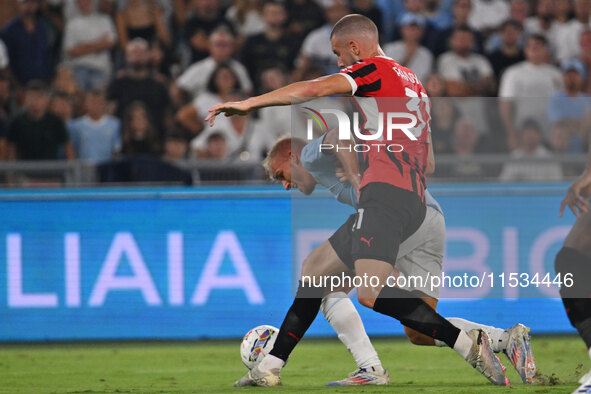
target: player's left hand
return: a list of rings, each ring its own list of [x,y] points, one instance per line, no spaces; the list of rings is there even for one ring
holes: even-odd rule
[[[339,162],[335,163],[335,175],[341,183],[348,182],[348,178],[346,173],[342,166],[341,166]]]
[[[562,201],[560,209],[559,216],[562,217],[564,210],[567,205],[576,217],[588,211],[587,207],[588,203],[587,200],[591,194],[591,177],[584,174],[571,185],[568,190],[566,195]]]
[[[214,125],[216,116],[222,113],[226,116],[238,115],[242,116],[247,114],[250,109],[246,102],[247,101],[241,101],[237,102],[232,102],[220,103],[215,105],[209,109],[209,113],[205,119],[205,121],[209,121],[211,127]]]

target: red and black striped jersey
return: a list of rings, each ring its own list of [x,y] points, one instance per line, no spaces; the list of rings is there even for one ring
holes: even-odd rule
[[[418,78],[412,71],[388,57],[377,56],[362,60],[340,71],[351,83],[353,100],[359,113],[359,129],[361,134],[375,134],[382,127],[383,138],[375,140],[365,140],[357,138],[357,143],[369,146],[363,155],[361,187],[373,182],[388,183],[403,189],[413,191],[424,199],[425,176],[428,154],[428,136],[430,132],[430,103],[425,90]],[[391,136],[388,138],[388,125],[391,129]],[[412,140],[407,134],[412,134],[417,140]],[[360,149],[366,150],[367,146]],[[410,125],[405,127],[400,125]]]

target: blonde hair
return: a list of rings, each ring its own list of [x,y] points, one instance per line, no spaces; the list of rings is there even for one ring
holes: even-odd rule
[[[280,155],[284,155],[288,152],[291,151],[299,154],[307,143],[306,141],[300,138],[294,137],[289,135],[278,138],[272,147],[263,161],[262,164],[266,172],[270,179],[274,179],[273,169],[272,168],[271,163],[274,159]]]

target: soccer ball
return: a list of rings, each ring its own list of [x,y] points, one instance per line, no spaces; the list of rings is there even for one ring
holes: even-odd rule
[[[260,325],[250,330],[243,338],[240,348],[241,358],[243,362],[248,369],[252,369],[261,362],[264,357],[268,354],[273,347],[279,331],[278,328],[268,325]]]

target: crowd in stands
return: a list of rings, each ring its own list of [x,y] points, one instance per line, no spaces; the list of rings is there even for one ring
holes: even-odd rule
[[[385,54],[413,70],[422,81],[431,98],[434,152],[464,157],[484,153],[501,153],[513,158],[548,158],[555,154],[586,152],[591,110],[591,0],[257,0],[1,0],[0,11],[0,160],[81,160],[103,165],[105,179],[123,180],[112,173],[137,158],[142,163],[157,161],[167,166],[180,160],[213,161],[260,161],[277,137],[290,132],[289,108],[268,108],[244,117],[219,117],[213,129],[202,122],[209,108],[218,101],[238,100],[297,81],[339,71],[329,38],[332,26],[344,15],[358,12],[376,22]],[[505,166],[498,176],[505,181],[561,179],[564,175],[560,166],[536,167],[528,170],[518,163]],[[457,176],[478,176],[482,168],[464,161],[454,169]]]

